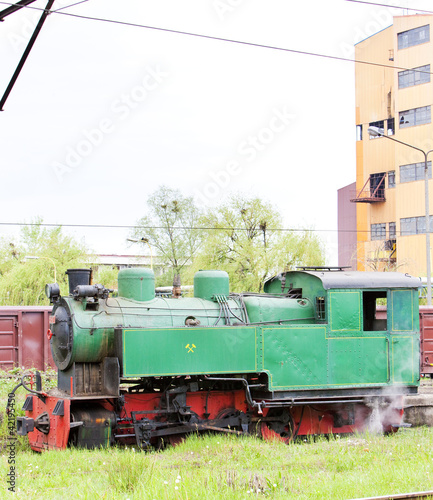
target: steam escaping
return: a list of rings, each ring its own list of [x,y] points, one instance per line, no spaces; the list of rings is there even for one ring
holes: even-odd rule
[[[366,426],[365,430],[369,433],[374,434],[378,434],[383,432],[383,429],[381,421],[381,417],[379,407],[379,401],[377,398],[373,403],[372,410],[369,417],[366,422]]]
[[[404,397],[400,394],[394,396],[387,394],[387,396],[373,399],[368,405],[371,409],[370,415],[366,420],[366,424],[363,430],[372,434],[381,434],[395,431],[402,425],[404,412]]]

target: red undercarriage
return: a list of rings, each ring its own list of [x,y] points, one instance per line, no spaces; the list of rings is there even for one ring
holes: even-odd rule
[[[372,408],[360,403],[333,405],[316,403],[300,406],[273,408],[264,407],[262,413],[259,408],[250,409],[245,399],[245,392],[241,390],[222,392],[186,392],[186,404],[190,411],[202,422],[212,421],[242,412],[249,415],[248,432],[260,435],[267,440],[276,439],[287,442],[299,436],[354,433],[356,431],[362,431],[371,420]],[[36,451],[65,449],[70,441],[70,435],[75,431],[74,422],[78,415],[87,415],[90,403],[92,410],[92,425],[94,429],[105,426],[111,428],[107,433],[107,442],[98,445],[123,444],[132,444],[136,442],[131,412],[139,412],[139,420],[143,417],[152,421],[164,422],[166,415],[160,410],[163,403],[160,393],[133,393],[124,395],[124,405],[119,412],[114,412],[116,398],[99,399],[83,398],[60,398],[48,395],[44,401],[33,395],[32,411],[26,411],[26,416],[34,419],[46,412],[49,417],[49,430],[45,427],[45,433],[36,429],[28,433],[31,448]],[[382,430],[389,431],[402,422],[403,414],[403,402],[401,397],[397,405],[388,406],[386,422],[378,420]],[[177,431],[173,435],[167,434],[165,440],[174,444],[187,434]],[[246,429],[229,427],[219,429],[222,432],[242,432]],[[62,411],[53,411],[59,402],[63,401]],[[106,417],[109,413],[112,419],[110,426]],[[210,430],[217,430],[210,422]],[[152,438],[151,443],[156,444],[156,439]],[[93,410],[96,406],[101,412]]]

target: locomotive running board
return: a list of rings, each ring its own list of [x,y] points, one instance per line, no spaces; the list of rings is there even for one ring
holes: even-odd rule
[[[267,408],[287,406],[291,407],[296,406],[301,406],[313,404],[315,405],[328,404],[346,404],[361,403],[365,403],[365,399],[345,399],[337,400],[339,399],[319,400],[293,400],[295,399],[289,400],[284,399],[282,400],[274,400],[270,401],[264,400],[259,402],[263,408]]]
[[[411,428],[412,426],[412,424],[408,423],[402,423],[400,424],[391,424],[391,427],[396,429],[403,428]]]

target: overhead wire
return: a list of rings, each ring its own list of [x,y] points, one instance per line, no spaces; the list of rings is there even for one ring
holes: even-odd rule
[[[421,9],[394,5],[381,3],[364,1],[365,0],[345,0],[345,1],[353,3],[357,3],[375,6],[379,6],[391,8],[396,9],[401,9],[409,11],[420,12],[429,14],[433,14],[433,11],[432,11]]]
[[[386,64],[349,58],[345,57],[288,48],[265,44],[203,34],[180,30],[147,25],[143,24],[91,16],[88,16],[56,10],[50,13],[79,19],[100,22],[109,23],[128,27],[132,27],[157,31],[174,34],[187,36],[210,40],[247,46],[264,49],[273,50],[314,57],[319,57],[332,60],[355,63],[387,68],[396,70],[408,70],[409,68]],[[45,10],[32,6],[25,6],[24,8],[36,10]],[[15,5],[10,2],[0,1],[0,4],[9,5]],[[426,73],[433,74],[432,72],[424,72]]]
[[[50,12],[52,14],[56,14],[84,20],[109,23],[124,26],[151,30],[193,37],[260,48],[329,59],[388,68],[390,69],[407,70],[408,68],[386,64],[354,59],[332,55],[293,49],[271,45],[245,41],[173,29],[165,28],[98,17],[82,15],[63,11],[80,4],[88,2],[88,0],[81,0],[70,5],[59,8]],[[8,225],[13,226],[40,225],[46,227],[66,227],[120,229],[163,229],[163,227],[151,226],[115,225],[85,224],[48,224],[16,223],[0,222],[0,226]],[[358,3],[428,13],[433,15],[433,11],[426,10],[373,2],[369,2],[362,0],[344,0],[353,3]],[[288,228],[276,228],[272,231],[289,232],[355,232],[350,230],[331,230]],[[244,228],[204,227],[172,227],[176,230],[201,230],[205,231],[214,230],[234,230],[241,231],[248,230]],[[23,8],[43,11],[44,9],[28,5]],[[0,1],[0,4],[9,5],[15,5],[15,3]],[[424,71],[418,71],[424,73],[433,74],[432,72]],[[371,231],[363,231],[368,233]]]
[[[59,9],[55,9],[50,12],[52,13],[56,13],[63,10],[68,9],[77,5],[88,2],[90,0],[83,0],[76,2],[67,6],[61,7]]]
[[[57,227],[80,228],[96,229],[94,228],[106,229],[166,229],[166,226],[153,226],[131,225],[117,225],[95,224],[72,224],[50,223],[44,223],[6,222],[0,222],[0,226],[26,226]],[[178,226],[174,226],[170,229],[177,230],[198,230],[209,231],[213,230],[228,231],[247,231],[251,229],[247,228],[224,227]],[[282,232],[287,231],[313,231],[312,229],[280,228],[268,229],[270,231],[278,231]]]
[[[125,229],[158,230],[167,229],[167,226],[152,226],[130,225],[116,225],[94,224],[73,224],[51,223],[38,223],[12,222],[0,222],[0,226],[28,226],[53,227],[57,228],[61,227],[68,228],[97,229]],[[280,227],[276,228],[268,229],[269,232],[296,232],[313,233],[317,232],[324,233],[331,233],[335,232],[340,233],[371,233],[371,230],[347,229],[326,229],[304,228],[283,228]],[[174,226],[169,229],[175,230],[206,231],[250,231],[250,228],[240,227],[219,227],[215,226],[211,227],[193,226]]]

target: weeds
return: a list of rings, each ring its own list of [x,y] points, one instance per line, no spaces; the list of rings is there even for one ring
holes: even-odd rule
[[[135,454],[134,450],[120,450],[119,459],[115,463],[111,463],[108,469],[108,482],[112,488],[120,493],[132,493],[144,488],[151,479],[155,461],[149,463],[146,459],[146,455],[141,453]]]
[[[177,446],[169,448],[162,452],[140,452],[131,448],[113,448],[106,450],[70,450],[38,454],[30,451],[24,437],[21,447],[17,449],[17,498],[47,499],[138,500],[240,500],[256,498],[315,500],[319,498],[336,500],[429,490],[433,482],[433,428],[403,429],[391,436],[368,434],[302,440],[286,445],[280,442],[266,442],[254,437],[242,438],[232,435],[193,435]],[[0,398],[5,408],[8,392],[19,383],[20,374],[16,373],[0,378]],[[8,469],[8,457],[4,449],[0,462],[0,473],[4,479]],[[52,375],[44,380],[44,387],[54,383]],[[19,391],[16,399],[24,401],[25,391]],[[0,490],[0,498],[8,498],[7,489]]]

